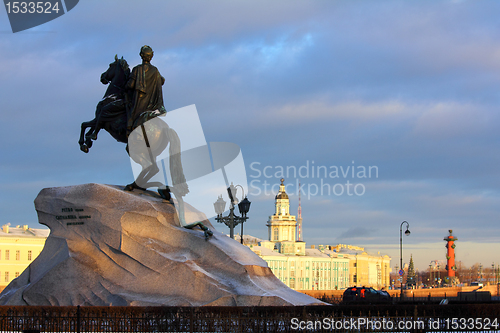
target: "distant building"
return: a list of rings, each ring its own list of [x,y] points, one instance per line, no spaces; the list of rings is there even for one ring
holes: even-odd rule
[[[306,248],[306,243],[300,240],[300,235],[296,235],[296,231],[302,232],[302,225],[298,230],[296,218],[289,211],[290,207],[289,198],[285,190],[284,179],[281,179],[280,189],[275,198],[275,214],[269,217],[267,224],[268,230],[268,240],[260,240],[251,236],[244,236],[244,244],[248,246],[258,255],[267,262],[269,267],[278,278],[289,287],[296,290],[335,290],[357,285],[371,286],[379,289],[390,285],[390,257],[386,255],[373,255],[366,252],[364,248],[348,245],[321,245],[317,247]],[[299,208],[299,217],[301,213]]]
[[[280,189],[275,198],[275,214],[269,217],[267,224],[268,230],[268,237],[269,241],[265,242],[264,246],[272,250],[277,249],[281,254],[288,255],[305,255],[305,242],[300,241],[296,241],[296,234],[297,222],[295,216],[290,214],[289,210],[290,206],[289,202],[289,198],[285,190],[284,179],[281,179]]]
[[[26,225],[21,226],[11,227],[7,224],[2,226],[0,233],[0,290],[4,289],[11,281],[20,275],[41,252],[43,248],[50,231],[49,229],[36,229],[30,228]]]
[[[306,249],[306,242],[296,240],[297,221],[294,215],[290,215],[290,207],[289,198],[285,190],[284,179],[281,179],[280,189],[275,198],[275,214],[269,217],[267,224],[268,230],[268,240],[259,242],[258,246],[249,243],[251,249],[268,263],[269,267],[280,280],[292,289],[301,290],[327,290],[342,289],[349,286],[349,260],[341,254],[333,253],[326,253],[314,248]]]
[[[390,265],[391,257],[379,253],[375,254],[367,252],[363,247],[341,244],[331,246],[327,246],[334,252],[342,254],[350,260],[349,280],[351,286],[370,286],[378,289],[390,287],[390,274],[392,270]]]

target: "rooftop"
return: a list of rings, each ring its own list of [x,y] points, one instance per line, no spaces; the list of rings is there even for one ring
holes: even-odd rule
[[[263,256],[286,256],[278,252],[274,251],[262,246],[251,246],[250,249],[257,254]]]
[[[18,225],[14,227],[11,227],[10,224],[4,224],[0,230],[0,237],[41,237],[48,238],[50,231],[50,229],[38,229],[30,228],[26,225]]]

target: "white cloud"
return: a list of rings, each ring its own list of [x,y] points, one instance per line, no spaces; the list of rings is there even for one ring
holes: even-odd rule
[[[414,133],[417,136],[422,136],[434,138],[450,138],[467,136],[473,134],[479,134],[491,125],[492,115],[489,111],[484,109],[481,105],[465,104],[461,104],[454,102],[442,102],[426,107],[422,106],[421,109],[424,111],[419,116],[415,124]]]
[[[392,101],[376,103],[365,103],[358,101],[352,101],[340,103],[329,103],[323,98],[316,98],[313,100],[301,103],[284,105],[274,109],[272,112],[275,118],[283,119],[285,121],[311,121],[324,120],[345,119],[363,121],[379,120],[389,117],[399,117],[403,115],[406,109],[405,105],[396,101]]]

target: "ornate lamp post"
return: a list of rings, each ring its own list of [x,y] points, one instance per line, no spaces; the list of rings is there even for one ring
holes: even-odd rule
[[[407,223],[405,224],[407,225],[406,228],[405,235],[408,236],[410,235],[409,227],[409,223],[407,221],[403,221],[400,226],[400,268],[401,266],[400,272],[402,272],[402,274],[400,274],[401,278],[401,289],[400,298],[404,297],[403,296],[403,278],[404,272],[403,268],[402,255],[402,230],[403,224]]]
[[[244,195],[244,191],[241,185],[236,185],[235,187],[232,183],[227,189],[228,195],[230,199],[230,212],[228,216],[224,217],[222,215],[225,210],[226,203],[223,199],[221,194],[218,199],[214,204],[214,208],[217,215],[215,219],[218,223],[223,223],[230,228],[230,237],[234,240],[234,227],[241,223],[241,244],[243,244],[243,223],[248,219],[247,214],[250,208],[251,202]],[[238,203],[238,199],[236,198],[237,188],[239,186],[242,190],[244,199]],[[234,208],[235,204],[238,204],[238,208],[241,215],[241,217],[234,214]]]
[[[250,208],[250,206],[251,202],[249,201],[247,197],[245,197],[242,201],[238,203],[238,208],[241,215],[241,244],[243,244],[243,222],[245,222],[247,218],[247,214]]]

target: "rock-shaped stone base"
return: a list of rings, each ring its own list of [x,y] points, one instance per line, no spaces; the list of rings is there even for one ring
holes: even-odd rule
[[[122,187],[96,184],[86,184],[77,186],[43,189],[34,202],[40,223],[49,227],[51,231],[42,252],[31,265],[0,294],[0,305],[82,305],[192,306],[215,305],[219,306],[294,305],[321,304],[318,300],[292,290],[276,278],[263,260],[246,247],[215,230],[207,219],[203,222],[215,233],[209,240],[205,240],[203,231],[197,227],[190,230],[180,226],[173,204],[162,199],[153,192],[137,190],[130,192],[123,191]],[[202,214],[187,204],[186,214]]]

